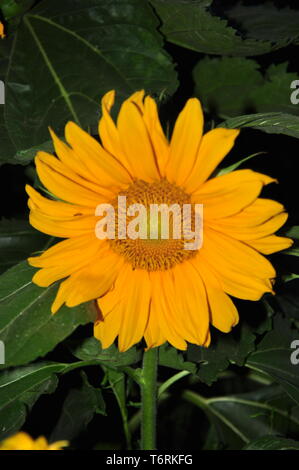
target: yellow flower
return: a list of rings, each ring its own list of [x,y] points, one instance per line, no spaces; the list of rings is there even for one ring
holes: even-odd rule
[[[216,128],[203,135],[203,115],[200,103],[196,98],[189,99],[176,121],[170,142],[166,138],[161,127],[155,101],[141,91],[135,93],[122,104],[116,125],[110,114],[114,99],[114,91],[110,91],[102,98],[102,117],[99,123],[100,144],[73,122],[68,122],[65,129],[66,144],[51,131],[57,157],[40,151],[35,159],[38,176],[44,185],[58,200],[49,200],[28,186],[30,221],[35,228],[50,235],[65,239],[37,257],[29,258],[29,264],[41,268],[32,279],[37,285],[45,287],[63,278],[51,311],[56,313],[63,303],[70,307],[96,298],[99,308],[99,315],[94,328],[95,337],[101,341],[103,348],[109,347],[117,336],[120,351],[125,351],[144,337],[148,348],[160,345],[167,341],[180,350],[186,349],[187,342],[208,346],[210,342],[209,323],[223,332],[229,332],[238,321],[238,312],[229,295],[242,299],[258,300],[265,292],[273,292],[272,284],[276,274],[270,262],[259,253],[268,254],[287,248],[292,244],[291,240],[273,235],[286,221],[287,216],[282,205],[274,201],[258,197],[264,185],[274,182],[272,178],[248,169],[239,170],[216,177],[210,177],[218,165],[233,146],[239,130]],[[115,206],[118,195],[126,196],[128,202],[145,204],[204,204],[203,245],[199,250],[184,250],[183,240],[165,239],[152,240],[130,239],[99,240],[95,234],[95,225],[99,219],[94,212],[98,204],[109,203]]]
[[[50,444],[47,441],[45,437],[41,436],[35,440],[30,437],[26,432],[20,432],[6,439],[0,443],[0,450],[62,450],[62,448],[68,446],[68,441],[58,441],[54,443]]]
[[[0,38],[5,38],[4,27],[4,26],[0,20]]]

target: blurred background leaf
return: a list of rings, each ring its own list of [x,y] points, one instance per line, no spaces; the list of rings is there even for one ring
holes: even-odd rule
[[[282,63],[277,65],[271,64],[265,73],[265,76],[261,73],[259,64],[255,61],[251,59],[230,57],[214,58],[206,57],[198,62],[194,69],[193,74],[195,85],[195,93],[201,100],[206,111],[221,117],[235,116],[249,112],[257,113],[278,112],[299,114],[299,108],[290,101],[291,90],[290,85],[293,81],[299,79],[299,75],[287,72],[288,64]]]
[[[243,448],[243,450],[299,450],[299,442],[291,439],[287,439],[279,437],[268,436],[264,436],[259,438],[252,441]]]
[[[186,48],[199,52],[211,54],[242,56],[254,56],[272,51],[288,44],[288,38],[283,37],[276,41],[265,41],[246,38],[243,39],[237,30],[228,25],[228,21],[212,14],[209,8],[212,4],[212,0],[150,0],[157,14],[161,20],[161,30],[168,41]]]
[[[291,344],[294,339],[298,339],[298,330],[292,326],[287,319],[283,319],[279,314],[274,317],[273,330],[267,333],[257,346],[256,350],[249,355],[246,361],[246,365],[254,369],[265,373],[271,376],[274,380],[278,382],[281,386],[295,402],[299,403],[299,380],[298,365],[292,363],[291,358],[292,351]]]
[[[294,407],[284,396],[279,387],[265,387],[256,391],[242,394],[219,396],[211,398],[206,398],[195,392],[187,390],[183,393],[183,397],[192,404],[201,408],[208,417],[216,433],[219,447],[236,450],[248,445],[250,441],[267,434],[275,436],[279,434],[286,435],[299,432],[299,420],[298,407]]]
[[[272,3],[268,1],[258,5],[246,5],[242,2],[239,2],[234,6],[226,10],[228,17],[236,22],[240,28],[244,31],[251,37],[260,40],[265,40],[273,42],[278,42],[288,40],[296,40],[299,36],[299,31],[298,27],[299,21],[299,12],[287,6],[278,8]]]

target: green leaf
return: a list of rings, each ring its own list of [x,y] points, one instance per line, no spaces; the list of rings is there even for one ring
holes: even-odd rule
[[[95,388],[89,384],[86,374],[81,371],[82,381],[83,383],[79,389],[72,389],[67,396],[64,402],[61,415],[51,435],[50,441],[53,442],[66,439],[70,441],[84,431],[96,413],[99,414],[106,415],[106,409],[104,400],[100,388]]]
[[[283,134],[299,138],[299,117],[288,114],[278,113],[260,113],[256,114],[250,114],[228,119],[220,124],[218,127],[235,128],[240,128],[247,127],[256,129],[268,133],[273,134]]]
[[[195,83],[195,93],[201,100],[205,109],[218,115],[233,116],[243,113],[252,106],[251,94],[253,90],[258,89],[263,83],[263,77],[260,71],[258,70],[259,66],[255,60],[235,57],[212,58],[206,57],[199,61],[193,71],[193,76]]]
[[[116,3],[111,0],[84,0],[84,2],[77,0],[53,0],[41,2],[24,16],[20,26],[14,34],[14,44],[11,50],[5,79],[6,91],[6,103],[0,138],[9,140],[15,148],[15,153],[25,152],[26,162],[32,149],[49,141],[48,125],[53,127],[61,136],[67,120],[77,121],[85,129],[96,129],[100,113],[100,99],[107,90],[116,89],[119,98],[124,98],[138,89],[144,88],[148,93],[171,93],[177,88],[176,73],[169,57],[163,48],[163,39],[157,31],[158,21],[148,3],[137,0],[120,0]],[[0,150],[6,160],[6,148]]]
[[[253,39],[243,39],[237,30],[229,26],[227,21],[213,15],[208,7],[212,4],[212,0],[150,0],[150,1],[161,20],[161,31],[165,36],[168,41],[183,47],[199,52],[211,54],[242,56],[254,56],[266,53],[284,46],[289,42],[284,40],[273,43],[269,41],[260,41]]]
[[[255,111],[260,113],[273,112],[281,112],[299,115],[299,106],[292,104],[290,98],[292,90],[291,90],[290,86],[293,81],[299,79],[299,76],[295,73],[287,73],[288,63],[286,62],[277,65],[273,64],[268,68],[265,74],[265,80],[262,86],[254,89],[251,94],[252,106]]]
[[[225,370],[232,363],[240,366],[244,364],[246,358],[254,349],[256,336],[244,322],[240,327],[235,328],[233,332],[228,335],[224,334],[220,334],[214,335],[211,345],[207,348],[193,345],[189,346],[187,355],[187,359],[200,365],[197,374],[200,380],[210,385],[218,379],[219,374]]]
[[[26,11],[32,7],[35,2],[35,0],[2,0],[0,4],[1,9],[5,19],[6,20],[8,21],[16,16],[23,14]]]
[[[45,363],[45,362],[1,372],[0,377],[0,420],[1,424],[0,431],[0,440],[18,430],[24,423],[28,409],[30,409],[41,395],[54,392],[57,385],[57,378],[55,374],[66,369],[66,364]]]
[[[295,248],[291,248],[287,250],[285,250],[284,249],[283,254],[295,256],[299,256],[299,247],[293,247]]]
[[[279,383],[292,399],[299,403],[299,382],[298,365],[291,363],[291,356],[294,351],[291,347],[291,343],[298,338],[298,330],[292,329],[290,322],[279,315],[274,316],[274,326],[273,330],[267,333],[257,347],[256,350],[249,355],[246,361],[246,365],[255,370],[266,373]]]
[[[16,152],[16,149],[7,131],[6,127],[4,114],[5,106],[1,104],[0,107],[0,140],[1,144],[0,149],[0,164],[2,164],[11,161]],[[5,83],[5,78],[6,72],[8,65],[13,43],[11,38],[4,41],[0,40],[0,79]],[[5,96],[6,94],[6,88],[5,90]]]
[[[290,97],[292,91],[290,86],[293,81],[299,79],[297,73],[287,73],[288,64],[287,62],[275,65],[273,64],[267,69],[264,77],[259,70],[259,64],[251,59],[231,57],[213,58],[208,58],[201,59],[195,67],[193,73],[195,84],[195,93],[201,100],[206,110],[223,117],[236,116],[246,113],[249,109],[252,112],[281,112],[295,114],[299,114],[299,107],[291,103]]]
[[[280,387],[269,387],[269,386],[253,392],[231,396],[230,395],[208,398],[204,397],[195,392],[187,390],[183,392],[183,397],[190,402],[199,407],[205,412],[211,423],[217,432],[219,441],[225,449],[239,449],[249,444],[249,442],[258,437],[263,437],[265,434],[272,435],[289,432],[291,427],[294,432],[298,432],[299,428],[298,410],[292,408],[288,401],[284,400]]]
[[[72,353],[74,354],[74,356],[81,360],[98,360],[100,364],[112,368],[116,368],[128,366],[137,363],[141,358],[141,351],[134,347],[131,348],[125,352],[119,352],[118,348],[114,344],[109,347],[110,348],[104,349],[101,348],[101,344],[95,337],[84,339],[79,345],[70,345]]]
[[[294,440],[280,437],[268,436],[264,436],[259,438],[252,441],[243,448],[243,450],[299,450],[299,442]]]
[[[0,273],[22,260],[26,258],[35,251],[38,251],[43,249],[49,237],[36,230],[25,220],[10,220],[2,219],[0,222],[0,248],[1,252],[0,257]]]
[[[292,227],[288,230],[287,231],[285,234],[285,236],[287,236],[291,238],[299,240],[299,226],[294,226]]]
[[[0,340],[5,343],[6,363],[3,367],[25,364],[39,357],[43,356],[74,331],[79,326],[95,320],[95,313],[84,304],[74,308],[62,307],[55,316],[51,315],[50,308],[57,291],[57,285],[53,285],[47,288],[40,288],[32,283],[32,277],[36,269],[29,266],[25,261],[4,272],[0,278]]]
[[[219,176],[233,171],[240,167],[242,164],[256,156],[267,153],[265,152],[258,152],[253,154],[252,154],[226,167],[216,170],[215,175]]]
[[[159,365],[179,370],[186,370],[194,374],[195,374],[197,370],[197,366],[191,362],[186,362],[183,353],[179,351],[173,347],[167,344],[163,344],[159,349]]]
[[[281,287],[279,291],[275,297],[276,303],[279,307],[275,310],[281,311],[288,317],[291,319],[299,320],[299,297],[298,293],[299,281],[297,280],[299,276],[298,274],[292,274],[287,277],[287,279],[284,279],[285,284]]]
[[[253,5],[247,6],[240,3],[228,10],[227,13],[228,17],[238,23],[241,28],[246,31],[250,37],[260,40],[267,40],[272,42],[276,42],[293,40],[299,37],[299,32],[298,28],[299,20],[299,12],[288,7],[278,9],[270,2],[264,2],[260,5]]]
[[[9,160],[9,163],[21,164],[25,165],[32,161],[36,155],[37,151],[43,151],[51,153],[55,152],[54,151],[53,141],[47,141],[47,142],[41,143],[40,144],[30,148],[23,150],[17,150],[14,156],[14,157],[13,161]]]

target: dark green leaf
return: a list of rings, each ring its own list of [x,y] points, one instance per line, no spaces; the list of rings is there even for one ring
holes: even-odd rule
[[[47,363],[40,363],[29,366],[22,367],[6,371],[0,373],[0,440],[17,430],[21,427],[25,420],[28,411],[42,394],[48,393],[52,393],[55,389],[57,385],[57,378],[55,374],[63,371],[67,366],[63,364]]]
[[[192,373],[196,373],[197,368],[194,363],[185,361],[184,354],[168,344],[163,344],[159,349],[159,364],[163,366],[170,367],[174,369],[181,370],[186,370]]]
[[[108,367],[116,368],[131,365],[138,362],[141,358],[141,352],[135,347],[130,348],[128,351],[121,353],[115,345],[111,345],[108,349],[102,349],[99,341],[95,338],[89,338],[84,340],[81,344],[75,346],[71,346],[72,353],[80,360],[98,360],[100,365],[102,364]]]
[[[273,63],[266,71],[264,83],[260,87],[253,89],[251,94],[252,108],[257,112],[263,113],[270,112],[281,112],[299,115],[299,106],[292,104],[290,97],[292,92],[290,86],[293,81],[299,79],[299,76],[295,73],[287,73],[288,64],[287,62],[275,65]]]
[[[210,398],[206,398],[192,391],[185,391],[182,396],[195,405],[200,407],[207,415],[217,432],[219,441],[224,448],[233,449],[239,449],[246,445],[255,438],[264,436],[266,434],[273,435],[290,431],[298,432],[299,428],[298,410],[291,407],[287,400],[284,400],[280,387],[265,387],[257,391],[233,396],[224,396]]]
[[[64,402],[62,412],[58,422],[55,427],[51,435],[51,441],[54,442],[60,440],[71,440],[85,430],[92,419],[95,413],[106,414],[104,401],[101,390],[90,385],[86,375],[83,371],[82,374],[83,383],[80,389],[72,389],[67,396]]]
[[[273,134],[283,134],[299,138],[299,117],[288,114],[286,114],[275,112],[277,113],[264,113],[252,114],[240,116],[233,118],[228,119],[220,124],[218,127],[237,128],[248,127],[263,131],[267,133]]]
[[[65,123],[70,119],[77,122],[87,129],[95,129],[100,113],[100,97],[109,90],[115,89],[120,99],[143,87],[149,93],[173,92],[177,85],[175,72],[170,59],[164,50],[162,38],[157,31],[158,21],[147,3],[136,0],[104,0],[100,2],[96,0],[52,0],[41,2],[23,17],[22,23],[14,35],[14,45],[11,51],[8,69],[5,80],[6,90],[6,101],[4,119],[2,123],[1,140],[5,139],[12,143],[19,158],[24,158],[27,162],[34,149],[49,140],[48,126],[52,126],[62,136]],[[3,158],[7,160],[7,150],[2,148]]]
[[[259,438],[252,441],[243,448],[243,450],[299,450],[299,442],[294,440],[280,437],[270,436],[265,436]]]
[[[2,0],[0,6],[5,19],[9,21],[10,19],[22,14],[26,11],[31,8],[31,7],[35,2],[35,0]]]
[[[217,114],[222,117],[235,116],[246,113],[249,109],[253,112],[281,112],[295,114],[299,114],[299,106],[292,104],[290,98],[292,90],[290,86],[293,81],[299,79],[297,73],[287,73],[288,63],[283,63],[276,65],[271,65],[266,71],[264,77],[260,71],[258,63],[251,59],[231,57],[223,57],[221,58],[205,58],[199,61],[194,70],[193,75],[195,83],[195,92],[202,102],[206,110]]]
[[[291,356],[294,351],[291,346],[291,343],[298,338],[298,331],[291,328],[290,322],[279,315],[274,316],[274,326],[273,330],[267,333],[257,347],[256,351],[250,354],[245,364],[256,370],[264,372],[268,374],[282,386],[292,399],[299,403],[299,380],[298,365],[292,363]]]
[[[224,371],[231,363],[239,365],[243,365],[246,358],[254,349],[256,336],[244,322],[240,327],[235,328],[233,332],[228,335],[224,334],[218,334],[214,336],[211,345],[207,348],[191,345],[188,347],[187,359],[200,365],[197,374],[201,380],[209,385],[216,381],[220,373]]]
[[[299,289],[298,291],[299,285],[298,274],[291,274],[287,280],[288,281],[280,290],[277,294],[275,298],[279,307],[280,307],[281,311],[290,318],[294,319],[299,320]],[[299,339],[299,333],[298,336]]]
[[[34,252],[43,249],[49,237],[36,230],[25,220],[11,220],[1,219],[0,224],[0,272],[2,272],[26,258]]]
[[[288,7],[278,9],[271,2],[264,2],[260,5],[253,5],[247,6],[240,3],[227,11],[229,18],[237,22],[240,27],[247,32],[250,37],[261,40],[266,40],[274,42],[293,40],[299,37],[299,32],[298,28],[299,20],[299,12]]]
[[[244,113],[252,105],[251,92],[263,84],[263,77],[259,70],[259,66],[254,60],[242,58],[233,57],[211,58],[207,57],[199,61],[193,72],[195,84],[195,93],[201,100],[206,110],[211,112],[212,111],[218,115],[232,116]]]
[[[299,240],[299,226],[294,226],[292,227],[288,230],[287,231],[285,234],[285,236]]]
[[[212,0],[150,0],[162,23],[161,30],[168,41],[189,49],[210,54],[214,54],[240,56],[253,56],[266,53],[286,45],[286,40],[279,41],[274,44],[269,41],[260,41],[253,39],[243,39],[237,30],[230,27],[226,21],[216,16],[212,15],[208,7],[212,4]]]
[[[0,339],[5,343],[6,362],[5,367],[16,365],[25,364],[49,352],[60,342],[68,336],[80,325],[93,321],[95,317],[94,313],[86,304],[70,309],[64,305],[55,316],[51,315],[50,308],[57,291],[57,285],[53,285],[47,288],[41,288],[33,284],[31,280],[36,269],[29,266],[27,262],[22,262],[4,273],[0,278]]]

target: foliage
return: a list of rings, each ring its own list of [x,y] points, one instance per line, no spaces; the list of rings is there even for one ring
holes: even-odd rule
[[[219,173],[225,173],[243,165],[268,173],[282,181],[278,196],[288,209],[295,206],[288,181],[297,181],[296,163],[299,133],[299,103],[290,99],[299,76],[292,54],[299,46],[298,9],[280,8],[269,2],[256,5],[234,1],[224,3],[206,0],[1,0],[0,19],[5,24],[6,38],[0,40],[0,79],[5,83],[5,105],[0,105],[0,155],[3,210],[0,229],[0,339],[5,345],[5,364],[0,364],[0,440],[24,427],[36,434],[48,433],[51,440],[69,439],[75,449],[137,448],[140,419],[139,385],[143,383],[142,364],[143,342],[124,353],[119,353],[116,344],[105,350],[92,335],[92,324],[97,314],[93,304],[84,304],[71,309],[65,306],[54,317],[49,310],[58,287],[39,288],[31,282],[35,268],[29,267],[26,258],[49,247],[55,241],[30,227],[23,182],[39,185],[32,162],[38,149],[53,152],[48,130],[49,125],[63,138],[66,121],[73,120],[96,137],[101,95],[111,89],[118,91],[116,107],[135,90],[142,89],[156,98],[161,108],[165,130],[170,128],[178,108],[190,96],[200,97],[207,116],[207,127],[241,128],[242,132],[236,147]],[[293,345],[299,338],[298,214],[292,211],[285,234],[296,240],[293,247],[272,259],[277,270],[276,295],[263,298],[260,302],[238,302],[241,323],[229,334],[212,331],[212,342],[209,348],[189,345],[187,351],[178,351],[167,343],[159,347],[159,404],[160,447],[185,450],[214,449],[275,450],[299,450],[299,370]],[[180,427],[180,442],[171,418],[182,424],[187,418],[189,428]],[[257,154],[266,152],[270,157],[250,160]]]

